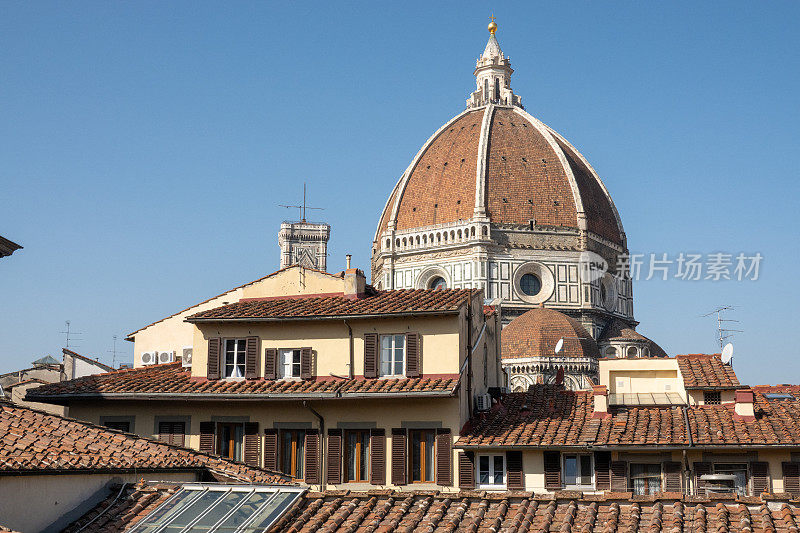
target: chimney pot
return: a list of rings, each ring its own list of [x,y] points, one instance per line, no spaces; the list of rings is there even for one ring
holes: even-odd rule
[[[754,409],[754,392],[750,389],[741,389],[735,391],[735,404],[734,406],[735,418],[747,421],[755,420]]]
[[[351,258],[352,258],[351,254],[346,254],[346,268],[347,270],[351,269]]]
[[[608,390],[606,385],[593,385],[593,405],[594,409],[592,417],[595,418],[607,418],[612,415],[608,412]]]

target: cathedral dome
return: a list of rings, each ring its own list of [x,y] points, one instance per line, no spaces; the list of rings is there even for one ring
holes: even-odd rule
[[[501,351],[503,360],[518,358],[547,358],[551,357],[584,358],[599,358],[600,354],[596,343],[590,334],[577,320],[555,310],[544,308],[535,308],[514,319],[502,330],[501,343]],[[555,349],[560,339],[563,339],[563,348],[556,354]]]
[[[601,180],[583,156],[560,135],[516,105],[495,104],[490,102],[484,106],[468,109],[446,123],[423,145],[395,187],[381,217],[376,235],[376,241],[388,229],[402,231],[481,218],[494,224],[544,229],[551,227],[590,232],[603,240],[624,248],[626,244],[624,230],[611,198]]]

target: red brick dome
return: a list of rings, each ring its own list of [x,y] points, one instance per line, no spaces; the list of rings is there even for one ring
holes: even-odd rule
[[[590,232],[617,245],[625,247],[625,235],[620,219],[608,192],[595,172],[581,154],[556,132],[517,106],[488,105],[467,110],[449,121],[426,142],[394,188],[379,223],[376,240],[391,224],[400,231],[486,216],[492,223],[530,226],[532,220],[536,226],[573,228]]]
[[[564,357],[586,357],[599,358],[600,355],[596,343],[586,329],[576,320],[564,314],[554,310],[545,308],[537,308],[526,312],[513,320],[501,331],[501,348],[502,358],[555,357],[555,348],[560,338],[564,340],[563,348],[557,356]]]

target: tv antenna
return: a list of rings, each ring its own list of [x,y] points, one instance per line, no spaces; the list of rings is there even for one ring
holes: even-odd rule
[[[66,343],[65,347],[70,349],[70,340],[71,336],[78,336],[83,334],[81,332],[77,332],[71,331],[71,320],[67,320],[65,323],[65,327],[66,331],[59,332],[66,335]],[[76,348],[77,346],[72,345]]]
[[[739,323],[739,320],[722,318],[724,312],[734,310],[736,306],[725,305],[717,308],[711,312],[700,316],[707,317],[714,315],[717,317],[718,331],[717,338],[719,346],[721,352],[724,352],[726,347],[726,341],[734,336],[735,333],[742,332],[744,331],[742,330],[724,327],[725,323]],[[732,344],[731,346],[731,358],[732,356]]]
[[[116,343],[118,338],[117,334],[112,336],[113,340],[112,349],[107,351],[107,353],[111,353],[112,355],[112,368],[116,368],[116,355],[117,357]]]
[[[306,197],[307,197],[306,190],[306,182],[303,185],[303,200],[302,205],[289,205],[279,204],[280,207],[289,208],[296,208],[300,209],[301,219],[302,222],[306,222],[306,210],[324,210],[324,208],[314,207],[307,206],[307,202]]]

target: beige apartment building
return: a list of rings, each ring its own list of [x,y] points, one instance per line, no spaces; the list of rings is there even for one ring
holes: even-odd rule
[[[68,405],[71,416],[112,428],[148,436],[281,472],[316,488],[378,488],[454,490],[458,483],[453,444],[475,409],[490,405],[489,388],[497,395],[504,382],[499,355],[499,317],[493,308],[486,308],[480,289],[376,291],[365,283],[363,272],[351,268],[338,275],[324,274],[295,265],[134,333],[137,368],[45,386],[29,392],[28,398]],[[142,353],[171,348],[181,355],[174,362],[143,364]],[[191,363],[184,359],[176,347],[191,346]]]

